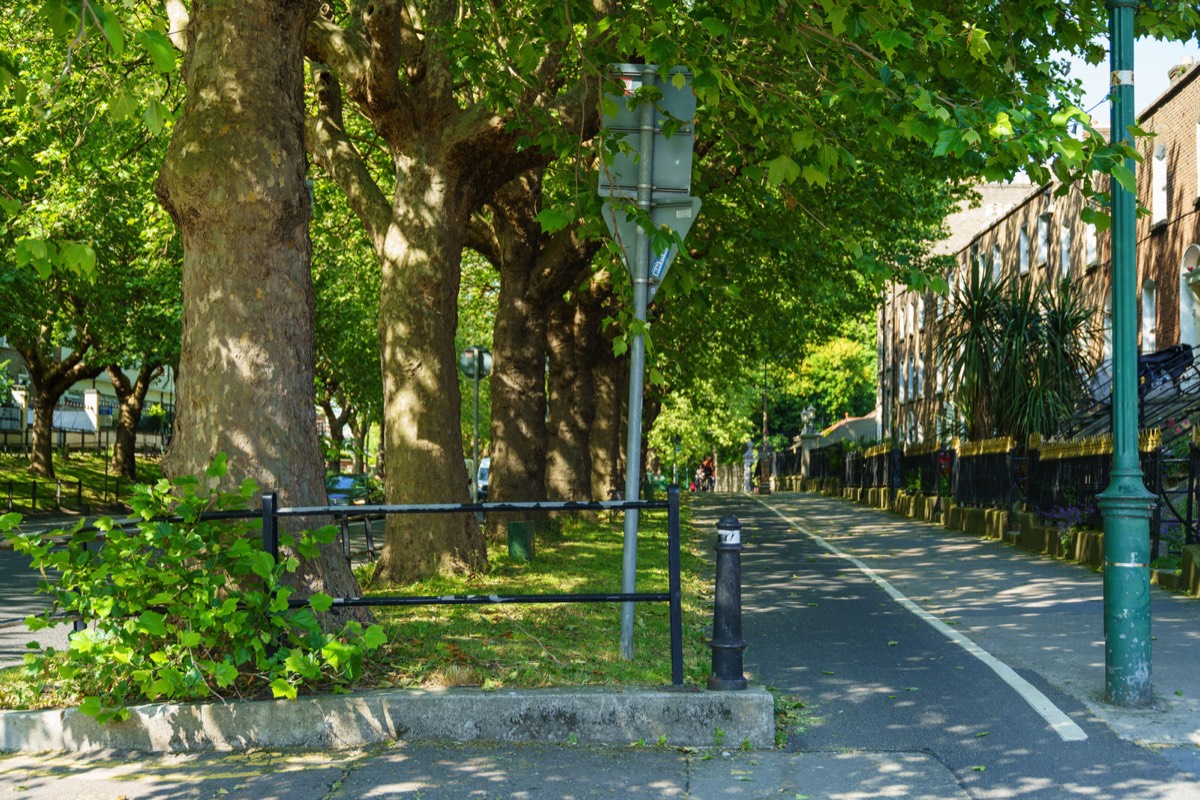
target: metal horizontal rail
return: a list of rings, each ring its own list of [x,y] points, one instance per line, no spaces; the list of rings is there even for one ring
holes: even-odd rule
[[[275,516],[322,516],[412,514],[430,514],[480,512],[535,511],[584,511],[588,510],[605,511],[669,509],[669,503],[665,501],[539,501],[533,502],[456,503],[424,504],[321,506],[280,507],[275,512]]]
[[[333,607],[377,607],[431,605],[463,605],[557,603],[640,602],[668,602],[672,599],[669,592],[653,593],[622,593],[498,595],[396,596],[381,596],[350,598],[333,598]],[[303,608],[310,604],[308,599],[294,599],[289,601],[289,608]]]

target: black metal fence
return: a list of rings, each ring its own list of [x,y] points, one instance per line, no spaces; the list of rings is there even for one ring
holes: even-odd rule
[[[21,510],[36,511],[53,511],[72,510],[86,513],[88,506],[84,499],[81,480],[64,482],[60,480],[29,481],[25,482],[7,480],[0,483],[0,491],[4,492],[3,498],[9,512]]]
[[[548,593],[544,594],[350,597],[333,598],[333,607],[389,607],[423,605],[464,605],[554,603],[627,603],[664,602],[668,604],[671,669],[671,682],[674,687],[682,687],[684,682],[680,542],[680,487],[670,486],[665,501],[546,502],[349,506],[280,507],[276,493],[263,493],[260,510],[214,512],[202,515],[200,519],[262,519],[262,549],[279,561],[279,520],[288,517],[332,517],[341,524],[346,535],[345,521],[353,517],[363,518],[369,528],[369,519],[401,514],[444,514],[517,512],[522,514],[591,511],[624,512],[646,510],[666,510],[668,515],[668,586],[666,592]],[[308,599],[293,599],[288,602],[293,609],[308,606]],[[142,520],[120,520],[116,525],[133,526]]]

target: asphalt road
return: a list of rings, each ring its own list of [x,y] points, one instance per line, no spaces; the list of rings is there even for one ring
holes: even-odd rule
[[[752,498],[711,497],[693,518],[699,525],[714,527],[718,517],[735,513],[743,523],[743,604],[747,675],[804,702],[797,731],[789,735],[788,749],[807,752],[863,751],[930,754],[946,766],[972,797],[1041,800],[1082,797],[1104,800],[1200,798],[1200,782],[1156,751],[1121,739],[1076,698],[1058,689],[1012,654],[1005,654],[1015,673],[1083,730],[1085,741],[1065,741],[1013,686],[1001,679],[993,669],[901,604],[853,562],[830,551],[801,527],[865,564],[881,563],[902,571],[909,586],[925,588],[943,581],[956,564],[934,554],[939,544],[958,535],[927,526],[910,525],[876,511],[809,495],[782,495],[766,498],[779,514]],[[1026,582],[1018,555],[1000,544],[974,542],[1019,559],[987,565],[995,594]],[[1048,604],[1040,615],[1048,626],[1071,625],[1072,615],[1095,611],[1077,603]],[[1055,644],[1055,659],[1093,659],[1093,652],[1068,652]],[[922,597],[931,606],[937,597]]]

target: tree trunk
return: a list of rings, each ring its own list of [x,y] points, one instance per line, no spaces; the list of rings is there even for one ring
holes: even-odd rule
[[[30,454],[30,471],[50,479],[55,478],[53,462],[53,413],[60,399],[77,381],[94,379],[105,368],[89,366],[84,360],[91,351],[92,345],[90,341],[82,341],[61,360],[45,357],[43,349],[34,344],[13,341],[13,345],[24,361],[29,374],[33,396],[30,404],[34,411],[34,419],[31,431]]]
[[[411,203],[396,210],[380,251],[382,271],[379,323],[384,390],[386,493],[390,504],[455,503],[470,502],[460,429],[461,395],[458,382],[455,341],[461,253],[470,208],[460,186],[461,170],[443,162],[443,154],[435,150],[397,157],[398,197]],[[472,514],[418,516],[405,514],[389,516],[385,544],[375,571],[375,579],[394,585],[408,583],[439,570],[481,569],[487,565],[486,546]]]
[[[163,467],[170,476],[201,473],[220,451],[228,455],[227,487],[251,477],[263,491],[277,491],[284,506],[324,504],[323,462],[316,426],[313,363],[313,291],[310,272],[309,199],[305,184],[303,46],[306,26],[316,10],[315,2],[279,2],[275,0],[210,0],[193,5],[182,72],[188,95],[172,138],[156,191],[181,230],[183,241],[183,329],[176,431]],[[293,579],[300,592],[322,591],[334,596],[358,596],[358,587],[338,544],[322,545],[318,558],[303,561]],[[311,526],[313,520],[295,520],[295,525]]]
[[[151,383],[163,372],[163,366],[143,363],[136,379],[132,384],[123,371],[113,366],[108,366],[108,372],[118,399],[118,412],[115,427],[115,442],[112,462],[116,473],[130,481],[136,481],[136,447],[137,427],[142,417],[145,398]]]
[[[484,251],[501,276],[493,338],[494,367],[491,377],[491,446],[488,500],[492,502],[515,501],[536,501],[545,499],[546,418],[545,369],[545,318],[540,307],[542,287],[540,283],[541,229],[536,217],[541,208],[541,172],[533,172],[503,187],[491,204],[490,245]],[[489,513],[486,530],[491,538],[503,537],[507,522],[529,515]],[[541,527],[548,519],[538,514],[531,520]]]
[[[330,430],[330,444],[325,462],[325,468],[327,472],[336,473],[341,471],[341,453],[345,440],[343,429],[352,416],[352,412],[339,397],[338,401],[344,406],[340,413],[334,410],[334,396],[327,396],[321,399],[320,405]]]
[[[578,500],[607,499],[607,494],[598,494],[593,490],[591,454],[589,448],[596,408],[593,366],[598,357],[600,334],[584,305],[595,300],[592,294],[582,294],[571,304],[558,297],[548,312],[547,338],[550,363],[549,386],[549,432],[546,477],[548,497],[557,500]]]
[[[596,497],[606,499],[615,492],[623,492],[625,483],[624,451],[626,422],[625,407],[627,403],[627,360],[615,358],[612,352],[612,341],[602,336],[593,368],[593,378],[596,409],[590,440],[592,483],[592,491]]]

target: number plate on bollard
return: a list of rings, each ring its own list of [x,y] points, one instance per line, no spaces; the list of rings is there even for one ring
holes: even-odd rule
[[[722,530],[718,529],[717,533],[718,537],[718,543],[724,545],[733,545],[740,544],[740,530]]]

